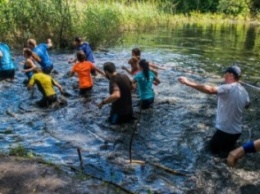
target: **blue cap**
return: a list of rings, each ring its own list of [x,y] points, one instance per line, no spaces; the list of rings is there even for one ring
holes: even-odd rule
[[[226,73],[233,73],[236,77],[240,77],[241,75],[241,69],[237,66],[231,66],[227,68],[225,72]]]

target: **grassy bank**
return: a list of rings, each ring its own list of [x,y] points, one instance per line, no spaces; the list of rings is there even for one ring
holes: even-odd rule
[[[250,17],[242,16],[227,16],[223,14],[202,14],[198,12],[191,12],[188,14],[171,14],[160,9],[159,4],[154,1],[152,3],[147,1],[134,1],[133,3],[110,1],[96,1],[58,0],[51,0],[41,1],[29,0],[25,1],[21,0],[11,0],[0,3],[1,29],[0,27],[1,41],[7,42],[13,46],[20,48],[28,38],[35,38],[39,41],[43,41],[50,37],[58,47],[63,48],[69,47],[74,36],[81,36],[87,39],[94,47],[112,45],[120,38],[122,32],[132,30],[147,31],[151,31],[159,27],[172,27],[178,23],[226,23],[233,22],[246,23],[251,21]]]

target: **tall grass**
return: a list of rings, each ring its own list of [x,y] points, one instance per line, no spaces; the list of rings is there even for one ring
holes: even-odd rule
[[[91,43],[95,47],[110,45],[119,40],[122,32],[131,30],[146,31],[151,31],[161,26],[172,26],[178,23],[190,23],[231,22],[224,14],[202,14],[198,12],[192,12],[185,14],[174,15],[161,9],[162,5],[160,1],[155,0],[151,1],[137,0],[135,1],[123,0],[71,0],[4,0],[0,1],[0,14],[1,18],[0,23],[0,41],[5,41],[18,47],[22,47],[27,38],[35,38],[39,41],[44,41],[48,38],[52,38],[55,45],[63,48],[68,47],[75,36],[81,36]],[[237,20],[244,21],[249,18],[237,16],[231,20]],[[165,1],[169,3],[171,1]]]

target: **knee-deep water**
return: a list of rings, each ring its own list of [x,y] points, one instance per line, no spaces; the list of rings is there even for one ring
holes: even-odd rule
[[[236,62],[244,72],[244,77],[243,81],[259,87],[259,42],[257,38],[249,41],[247,33],[252,33],[251,27],[227,26],[211,26],[187,25],[165,30],[159,30],[153,33],[128,33],[123,36],[120,44],[110,48],[106,51],[95,51],[96,66],[102,68],[102,63],[110,61],[116,64],[118,72],[123,72],[121,66],[126,64],[131,55],[131,49],[138,46],[143,50],[142,57],[159,65],[166,70],[159,70],[160,86],[154,86],[155,98],[153,109],[140,112],[137,106],[138,96],[133,93],[133,100],[135,115],[139,120],[138,124],[132,123],[119,126],[111,126],[106,121],[110,109],[109,105],[105,105],[102,109],[98,109],[97,104],[108,95],[108,80],[100,75],[93,78],[95,83],[92,91],[87,98],[79,97],[77,77],[69,78],[66,73],[72,68],[68,61],[74,53],[61,53],[52,51],[51,55],[56,73],[51,75],[72,95],[66,97],[67,103],[66,107],[41,109],[36,107],[35,102],[41,98],[41,94],[37,90],[33,97],[23,84],[25,77],[19,64],[24,58],[20,55],[15,55],[17,65],[16,78],[13,82],[0,82],[0,99],[1,103],[0,114],[0,145],[3,151],[9,151],[13,146],[22,145],[27,149],[58,165],[66,165],[80,168],[80,163],[77,147],[81,150],[83,172],[116,184],[134,193],[260,193],[259,182],[259,154],[249,155],[240,161],[235,169],[227,166],[226,159],[213,156],[206,148],[207,143],[214,132],[216,97],[204,94],[180,84],[177,79],[181,75],[198,82],[217,85],[222,83],[221,72],[230,64]],[[260,137],[259,105],[259,90],[246,86],[252,101],[252,107],[245,112],[243,125],[244,129],[237,146],[250,139],[256,139]],[[129,145],[133,132],[132,153],[133,163],[129,164]],[[254,29],[256,34],[258,29],[256,25]],[[57,90],[57,95],[62,96]]]

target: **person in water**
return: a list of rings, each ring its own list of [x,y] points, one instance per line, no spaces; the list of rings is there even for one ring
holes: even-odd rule
[[[128,73],[133,76],[136,75],[139,70],[138,66],[139,60],[137,57],[133,56],[133,58],[132,56],[130,60],[129,58],[128,64],[131,66],[131,70],[129,70],[126,66],[122,66],[122,69],[126,71]]]
[[[234,167],[239,159],[243,157],[246,154],[251,153],[255,153],[260,151],[260,139],[254,141],[250,141],[244,144],[238,148],[235,149],[230,152],[228,156],[227,161],[228,165]]]
[[[32,55],[33,51],[32,53],[31,49],[27,48],[24,48],[23,51],[24,56],[26,60],[24,63],[23,70],[23,71],[27,77],[27,81],[26,79],[24,83],[27,85],[30,79],[33,75],[33,70],[36,66],[33,61],[32,59]]]
[[[105,105],[111,103],[112,103],[110,114],[108,121],[112,124],[119,124],[129,122],[133,120],[133,116],[132,101],[131,92],[132,88],[131,84],[131,80],[124,74],[117,73],[116,68],[114,63],[110,62],[106,62],[103,66],[106,76],[109,80],[109,91],[110,95],[97,105],[100,109]]]
[[[218,154],[222,152],[226,153],[232,150],[237,140],[240,136],[242,131],[242,121],[243,109],[248,108],[250,103],[249,97],[247,91],[240,85],[239,81],[241,74],[241,69],[237,66],[231,66],[226,69],[224,76],[224,80],[225,84],[216,87],[203,84],[199,84],[189,80],[185,77],[179,77],[179,82],[183,84],[193,88],[201,92],[208,94],[216,94],[218,98],[217,112],[216,119],[216,131],[210,141],[210,149],[214,154]]]
[[[37,102],[38,106],[44,108],[42,107],[47,107],[51,105],[53,103],[57,101],[57,98],[56,93],[53,87],[54,86],[55,86],[61,91],[59,92],[63,92],[63,90],[61,86],[49,75],[43,73],[41,69],[39,67],[35,67],[33,70],[33,74],[34,73],[29,82],[28,87],[27,85],[28,90],[31,90],[35,84],[37,85],[38,89],[42,94],[42,96],[43,96],[41,100]]]
[[[154,101],[154,93],[153,88],[153,84],[155,81],[157,86],[160,82],[160,80],[156,77],[152,71],[150,71],[148,62],[144,59],[141,59],[139,63],[139,71],[134,77],[132,82],[135,84],[137,83],[138,92],[140,100],[140,104],[142,109],[147,109],[151,107]]]
[[[84,52],[82,51],[78,51],[76,55],[77,55],[77,59],[78,63],[77,63],[73,66],[71,71],[69,75],[71,78],[76,72],[78,75],[79,81],[80,95],[84,95],[85,96],[87,92],[91,90],[93,86],[93,83],[91,75],[91,71],[94,70],[103,75],[106,76],[105,73],[95,66],[92,62],[84,60],[86,59],[86,56]]]
[[[0,81],[7,79],[14,79],[15,73],[15,67],[10,51],[9,46],[7,44],[0,42]]]
[[[27,45],[33,52],[32,56],[34,60],[36,60],[40,65],[43,73],[48,74],[50,74],[53,68],[53,64],[48,53],[48,49],[52,47],[53,45],[51,39],[47,39],[47,43],[42,43],[37,45],[36,41],[33,39],[28,39],[27,41]]]

